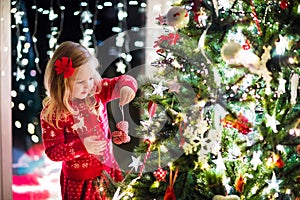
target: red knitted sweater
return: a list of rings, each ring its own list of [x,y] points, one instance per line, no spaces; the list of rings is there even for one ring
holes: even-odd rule
[[[127,75],[123,75],[118,77],[110,79],[105,78],[101,81],[102,93],[95,95],[99,108],[99,113],[97,114],[91,112],[86,105],[83,100],[72,102],[74,107],[78,109],[79,113],[75,115],[69,115],[64,119],[59,119],[59,127],[64,127],[61,129],[55,128],[46,121],[43,117],[43,111],[48,107],[44,107],[41,113],[41,117],[42,137],[46,155],[53,161],[63,161],[62,166],[62,171],[66,177],[74,179],[87,179],[96,177],[101,175],[102,170],[106,170],[110,174],[112,178],[119,182],[122,177],[120,173],[114,173],[119,170],[113,154],[106,108],[107,103],[119,97],[120,88],[124,86],[130,86],[136,93],[137,89],[137,85],[136,80],[132,77]],[[94,135],[97,135],[100,139],[109,141],[103,156],[98,156],[89,154],[83,144],[83,138]]]

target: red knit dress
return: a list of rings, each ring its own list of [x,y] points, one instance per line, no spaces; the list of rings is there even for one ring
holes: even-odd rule
[[[96,95],[95,98],[99,107],[99,115],[91,112],[83,100],[79,100],[72,102],[72,106],[79,111],[77,115],[69,115],[64,119],[59,119],[59,126],[61,129],[56,128],[49,124],[43,117],[43,110],[48,108],[44,107],[41,113],[41,118],[42,136],[46,154],[52,161],[63,161],[60,180],[62,200],[93,200],[106,199],[105,194],[101,196],[99,189],[99,184],[95,183],[103,181],[104,188],[108,182],[105,175],[101,172],[104,170],[110,175],[112,179],[118,182],[123,179],[121,172],[113,154],[112,146],[106,108],[108,102],[119,97],[120,88],[124,86],[130,86],[135,92],[137,89],[137,84],[135,79],[128,75],[124,75],[111,79],[103,79],[101,83],[102,88],[101,93]],[[83,138],[94,135],[98,136],[100,140],[108,140],[107,147],[101,156],[89,154],[83,144]]]

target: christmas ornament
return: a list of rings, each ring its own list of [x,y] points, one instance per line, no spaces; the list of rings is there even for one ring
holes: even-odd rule
[[[275,165],[279,168],[283,168],[285,163],[283,162],[284,161],[280,158],[276,160]]]
[[[130,142],[131,139],[129,135],[128,136],[129,128],[129,124],[128,122],[124,120],[124,115],[123,106],[120,106],[122,116],[123,120],[117,123],[116,126],[117,130],[113,132],[112,133],[112,139],[115,144],[120,145],[118,144],[126,143]]]
[[[180,35],[176,33],[177,34],[171,33],[167,34],[169,35],[161,35],[158,39],[158,40],[154,42],[154,46],[153,47],[155,48],[159,46],[160,46],[160,44],[164,42],[168,42],[168,43],[170,46],[175,45],[180,38]]]
[[[205,11],[205,8],[202,7],[201,6],[200,11],[196,12],[195,15],[194,20],[198,23],[200,27],[204,27],[208,24],[207,23],[208,16]]]
[[[167,172],[167,171],[163,169],[161,167],[157,169],[153,174],[156,179],[156,180],[160,182],[161,181],[167,181],[165,180]]]
[[[241,133],[245,135],[246,135],[253,130],[251,130],[252,125],[247,118],[240,113],[237,117],[235,117],[229,114],[227,114],[225,118],[220,121],[224,123],[224,125],[223,126],[227,128],[234,128],[238,130]]]
[[[144,158],[143,163],[141,166],[139,174],[139,177],[141,177],[144,169],[145,167],[146,162],[149,157],[150,157],[151,149],[152,142],[148,139],[147,139],[144,141],[147,145],[147,150]]]
[[[126,143],[130,142],[131,139],[129,135],[128,134],[128,122],[126,121],[121,121],[117,123],[116,127],[118,130],[113,132],[112,135],[113,141],[114,143],[120,145],[118,144]]]
[[[132,161],[129,165],[128,167],[130,168],[134,168],[136,172],[138,170],[139,166],[141,166],[143,163],[139,160],[141,159],[140,156],[136,158],[133,156],[131,156],[132,160]]]
[[[265,115],[266,119],[266,127],[270,127],[274,133],[277,133],[278,132],[277,127],[277,125],[281,124],[279,123],[281,122],[277,121],[275,116],[273,116],[275,115],[271,116],[268,114]]]
[[[149,116],[149,120],[151,120],[155,114],[155,113],[157,109],[157,104],[155,102],[151,101],[148,103],[148,110]]]
[[[290,83],[291,81],[291,99],[290,101],[292,105],[295,105],[296,103],[297,96],[297,92],[299,81],[299,75],[295,73],[294,73],[291,78]]]
[[[262,160],[261,162],[260,157],[262,153],[261,151],[254,151],[253,154],[252,160],[249,162],[253,165],[253,169],[256,170],[258,165],[262,164]]]
[[[216,172],[219,173],[217,172],[222,172],[226,171],[226,167],[223,160],[221,153],[222,152],[218,152],[218,156],[217,159],[212,160],[213,164],[214,162],[216,166]]]
[[[266,183],[270,184],[268,186],[268,188],[266,188],[266,192],[269,193],[272,191],[270,190],[280,191],[279,186],[279,185],[282,181],[281,180],[277,180],[276,176],[274,171],[273,171],[271,180],[267,180]]]
[[[261,35],[262,33],[261,34],[260,23],[259,25],[260,20],[259,20],[257,15],[256,12],[254,4],[252,0],[250,0],[251,5],[252,9],[252,13],[251,14],[255,23],[257,27],[258,34]]]
[[[279,5],[280,3],[280,8],[284,10],[284,9],[288,8],[288,1],[287,0],[284,0],[280,1]]]
[[[175,28],[179,29],[184,27],[188,24],[189,20],[189,13],[184,8],[177,6],[173,7],[167,12],[166,18],[168,26],[173,26]]]
[[[246,68],[252,73],[256,74],[262,77],[266,83],[266,89],[265,93],[270,95],[271,91],[271,83],[270,83],[272,79],[271,74],[268,70],[266,66],[266,63],[270,60],[271,56],[270,52],[272,48],[271,46],[264,46],[264,52],[260,58],[251,51],[249,50],[244,50],[240,44],[236,42],[232,41],[230,41],[222,47],[221,52],[221,56],[226,63],[227,61],[227,64],[238,66],[242,65]]]
[[[155,94],[160,96],[163,97],[163,92],[169,88],[164,86],[163,86],[161,82],[158,84],[152,84],[153,88],[154,86],[154,90],[152,94],[152,95],[156,95]]]
[[[242,175],[240,175],[238,179],[237,179],[235,184],[235,188],[237,192],[242,193],[244,188],[245,183],[244,179]]]
[[[249,40],[246,40],[245,44],[243,45],[242,46],[243,49],[245,50],[249,50],[250,49],[250,45]]]
[[[178,168],[177,167],[174,175],[174,176],[173,178],[173,173],[171,167],[170,169],[169,185],[167,188],[164,196],[164,200],[176,200],[175,192],[173,187],[177,177],[178,172]]]
[[[284,162],[279,155],[274,154],[273,158],[275,166],[279,168],[283,168],[285,164]]]
[[[236,195],[230,195],[226,196],[220,195],[215,195],[212,200],[240,200],[240,197]]]

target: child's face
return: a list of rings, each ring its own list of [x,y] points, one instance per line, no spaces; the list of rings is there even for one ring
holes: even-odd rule
[[[74,73],[70,79],[70,86],[72,99],[85,99],[92,89],[94,85],[94,76],[96,72],[95,67],[96,67],[94,63],[89,62],[75,69]]]

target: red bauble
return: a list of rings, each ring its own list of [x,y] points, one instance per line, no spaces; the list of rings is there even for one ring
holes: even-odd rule
[[[278,168],[283,168],[285,164],[283,160],[279,157],[276,161],[275,164]]]
[[[286,0],[282,0],[284,1],[280,1],[280,7],[281,9],[285,9],[288,8],[288,1]]]
[[[168,171],[161,169],[163,168],[158,168],[158,170],[157,170],[153,173],[156,179],[156,180],[160,182],[161,181],[167,181],[165,180],[167,172]]]

